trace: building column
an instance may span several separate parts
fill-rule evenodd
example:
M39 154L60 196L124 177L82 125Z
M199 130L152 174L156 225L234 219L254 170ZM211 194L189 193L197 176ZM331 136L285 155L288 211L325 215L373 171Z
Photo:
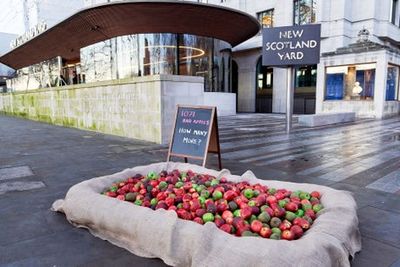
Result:
M255 66L243 69L240 68L240 63L238 62L239 67L238 72L238 112L255 112L256 92L255 93L256 83L255 85L256 80L255 76L256 74L256 70Z
M324 112L323 111L323 105L325 92L325 65L321 60L320 64L317 65L317 73L316 92L316 108L315 112L316 114Z
M387 73L388 61L387 54L385 53L381 55L378 58L376 65L375 81L374 88L374 101L375 117L380 119L384 117L384 109L386 94Z
M286 113L286 94L287 92L286 87L287 87L286 83L287 79L288 71L286 68L274 68L273 73L273 87L272 112L275 113Z

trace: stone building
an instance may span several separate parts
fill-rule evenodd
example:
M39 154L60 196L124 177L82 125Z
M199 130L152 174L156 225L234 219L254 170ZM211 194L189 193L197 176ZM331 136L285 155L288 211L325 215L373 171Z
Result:
M244 11L258 18L263 27L270 27L316 23L320 23L322 27L321 38L321 63L313 66L301 66L297 67L294 106L294 112L300 114L331 112L354 111L357 115L380 118L396 114L400 112L399 93L400 35L400 5L398 0L274 0L262 1L240 0L209 0L209 3L226 6ZM286 106L286 81L287 69L275 68L261 65L262 36L260 34L233 48L232 63L233 81L232 88L238 95L238 112L267 112L284 113ZM352 92L356 82L360 83L362 90L357 96Z

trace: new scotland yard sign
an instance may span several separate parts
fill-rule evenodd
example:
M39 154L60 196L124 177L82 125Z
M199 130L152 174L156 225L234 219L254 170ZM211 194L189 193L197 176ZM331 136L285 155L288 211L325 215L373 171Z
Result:
M291 26L284 27L264 28L263 31L263 43L262 62L264 66L288 66L305 65L318 64L320 59L320 48L321 24L307 24L309 25Z

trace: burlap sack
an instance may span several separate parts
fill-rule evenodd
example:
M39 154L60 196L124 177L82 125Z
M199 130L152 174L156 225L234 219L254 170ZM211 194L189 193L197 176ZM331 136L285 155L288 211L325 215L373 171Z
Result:
M361 250L361 239L358 227L358 220L356 212L356 204L350 193L312 184L301 184L257 179L252 172L248 171L241 176L231 175L228 170L218 171L208 169L195 165L169 162L137 167L120 172L113 175L90 179L73 186L68 192L64 200L58 200L53 203L52 210L66 213L66 218L75 226L89 229L92 234L127 250L139 256L151 258L156 257L161 258L166 264L174 266L333 266L350 266L349 257ZM320 191L322 195L321 201L325 208L311 227L301 239L295 241L273 240L254 237L236 237L219 230L212 222L202 225L189 221L178 219L175 212L162 209L155 211L148 208L140 207L128 202L104 196L99 194L107 188L114 182L129 178L137 173L146 174L150 171L173 170L175 169L186 171L190 169L198 173L207 173L217 177L225 177L231 181L247 180L251 183L260 183L276 188L283 188L291 190Z

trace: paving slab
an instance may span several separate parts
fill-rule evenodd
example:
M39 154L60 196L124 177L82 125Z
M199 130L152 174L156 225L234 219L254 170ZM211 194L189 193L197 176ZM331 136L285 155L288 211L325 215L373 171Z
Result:
M355 259L352 263L352 267L368 267L387 266L391 266L395 261L400 260L400 249L391 246L373 239L364 237L362 239L362 251L356 255Z
M14 182L0 183L0 195L4 194L8 192L19 191L23 191L37 189L45 187L45 185L43 182L39 181L29 181L27 182Z
M382 242L391 245L400 249L400 214L372 207L367 206L358 210L358 214L360 223L360 230L363 236L371 238Z
M7 176L15 178L1 180L0 184L19 182L42 182L45 187L23 191L8 191L0 196L0 266L108 266L112 265L129 266L166 266L161 260L141 258L91 235L87 230L75 228L66 221L64 215L49 211L51 204L57 199L62 198L71 186L84 180L117 172L130 167L166 160L167 147L146 142L74 129L66 128L0 115L0 142L2 146L0 153L1 169L24 167L11 174L9 169ZM400 169L398 164L400 140L397 136L400 116L384 120L363 120L348 124L304 129L294 122L293 134L287 135L284 129L284 115L241 114L236 116L219 119L222 147L239 159L222 156L223 167L229 169L235 174L241 175L247 170L251 170L261 179L314 183L352 192L357 202L361 233L363 237L363 251L356 256L353 266L398 266L400 262L400 203L399 192L392 193L382 191L392 179L381 179ZM320 178L323 174L338 171L345 177L340 181ZM213 154L207 160L207 167L217 168L217 158ZM375 137L368 142L363 139L369 132ZM368 188L374 182L376 187Z
M0 167L0 181L15 179L28 176L32 176L33 175L32 171L29 166L10 167L6 168L1 168L1 165Z

